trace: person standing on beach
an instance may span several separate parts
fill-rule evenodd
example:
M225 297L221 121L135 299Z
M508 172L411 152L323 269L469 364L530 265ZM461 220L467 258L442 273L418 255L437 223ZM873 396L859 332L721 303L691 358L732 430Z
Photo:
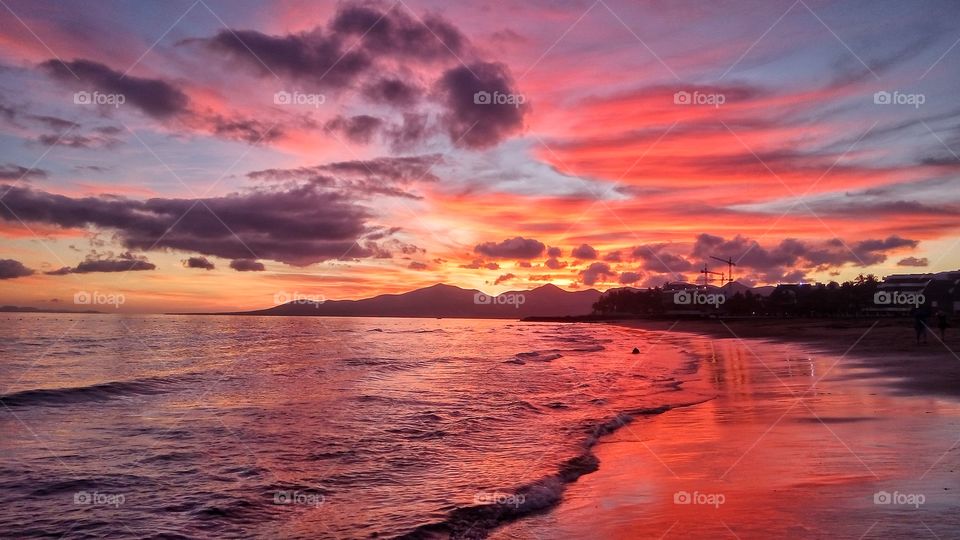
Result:
M945 341L945 331L948 326L948 322L946 313L942 310L938 310L937 315L938 329L939 327L941 341Z
M927 318L925 310L922 307L918 307L913 310L914 322L914 328L915 328L917 344L921 344L921 339L923 344L927 344L927 338L926 334L927 326L926 322Z

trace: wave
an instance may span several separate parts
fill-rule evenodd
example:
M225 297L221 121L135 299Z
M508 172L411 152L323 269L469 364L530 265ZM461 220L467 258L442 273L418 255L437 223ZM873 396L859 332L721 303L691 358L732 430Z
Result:
M635 409L622 412L608 420L588 427L581 453L561 463L556 473L509 491L511 495L495 498L499 502L461 507L451 511L443 521L420 526L408 533L398 536L396 540L426 540L439 537L447 537L451 539L484 538L496 528L513 521L549 510L559 504L567 485L576 481L582 476L599 470L599 460L592 451L601 437L611 434L637 417L659 415L673 409L697 405L709 400L702 400L692 403Z
M183 382L187 377L151 377L125 381L114 381L83 386L54 388L50 389L34 389L15 392L0 396L0 402L9 407L50 406L62 406L88 402L105 401L130 396L139 396L159 394L167 392L173 387Z

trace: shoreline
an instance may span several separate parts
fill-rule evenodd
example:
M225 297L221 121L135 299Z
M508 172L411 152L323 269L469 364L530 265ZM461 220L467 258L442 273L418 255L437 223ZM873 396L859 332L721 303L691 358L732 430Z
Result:
M919 393L960 398L960 343L960 329L947 328L946 339L941 341L935 328L927 331L927 344L917 345L911 319L884 318L880 319L687 319L671 321L636 320L606 321L608 323L637 329L692 333L711 337L799 344L813 352L837 355L849 366L859 369L865 374L884 380L897 393L912 395Z
M490 538L671 537L854 537L909 538L933 530L949 532L956 525L954 492L960 489L960 461L953 453L960 413L957 390L916 368L953 358L943 372L957 373L959 364L943 344L916 351L899 344L903 336L913 339L912 329L880 324L825 326L825 321L773 321L761 326L714 321L616 321L633 329L686 334L700 359L695 387L717 389L717 398L700 405L640 420L603 438L595 447L600 468L571 485L562 503L545 515L533 516L498 529ZM875 498L884 493L922 495L923 506L876 505ZM685 496L723 502L713 505L677 503L676 497Z

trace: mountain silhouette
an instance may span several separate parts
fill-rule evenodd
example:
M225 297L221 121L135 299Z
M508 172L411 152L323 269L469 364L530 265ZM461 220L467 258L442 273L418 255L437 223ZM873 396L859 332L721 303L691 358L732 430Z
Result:
M589 314L601 293L594 289L569 292L551 284L545 285L531 290L509 291L496 296L488 295L478 290L461 288L444 283L399 294L385 294L361 300L293 301L266 309L231 314L270 316L332 316L355 317L440 317L463 318L507 318L514 319L532 316L560 316Z

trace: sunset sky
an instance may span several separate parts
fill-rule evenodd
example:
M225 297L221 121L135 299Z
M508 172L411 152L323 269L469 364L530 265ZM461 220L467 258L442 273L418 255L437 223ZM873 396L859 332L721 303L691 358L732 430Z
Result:
M538 2L280 2L212 1L49 3L2 0L0 20L0 304L73 309L77 292L124 295L123 312L248 309L271 306L281 294L341 299L408 290L441 282L498 293L552 283L567 289L662 285L665 281L694 280L711 255L740 261L734 276L746 285L850 279L861 273L929 272L960 268L960 99L960 4L953 1L896 2L758 1L752 2L568 1Z

